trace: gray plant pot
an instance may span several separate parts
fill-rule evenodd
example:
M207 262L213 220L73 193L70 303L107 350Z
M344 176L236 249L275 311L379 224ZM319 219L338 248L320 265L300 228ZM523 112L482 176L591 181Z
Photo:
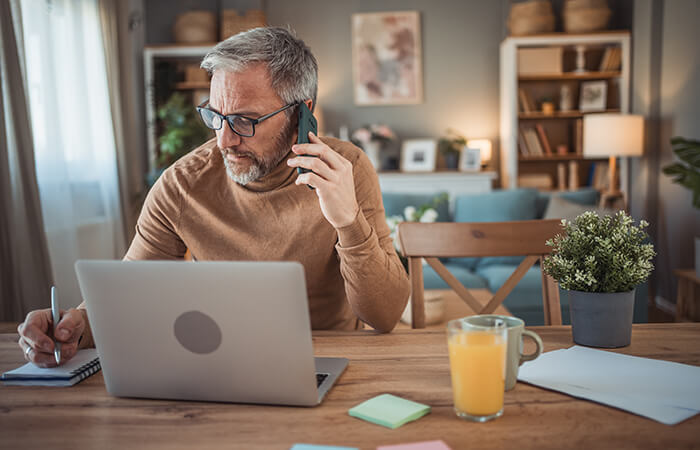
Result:
M595 293L564 290L569 300L573 339L576 344L594 347L609 348L623 347L630 344L634 305L635 289L631 291L618 293Z

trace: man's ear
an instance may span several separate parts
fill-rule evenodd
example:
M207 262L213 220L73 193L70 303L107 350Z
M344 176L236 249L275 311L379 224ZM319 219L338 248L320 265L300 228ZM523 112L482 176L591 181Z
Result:
M304 102L312 113L313 113L314 109L312 108L315 106L313 100L309 99L305 101Z

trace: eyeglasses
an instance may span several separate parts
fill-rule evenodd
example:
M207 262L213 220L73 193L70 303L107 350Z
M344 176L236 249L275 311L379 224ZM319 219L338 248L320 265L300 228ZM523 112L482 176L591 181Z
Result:
M293 106L297 106L297 103L291 103L273 112L256 119L234 114L228 115L223 115L218 112L206 107L210 100L206 100L196 108L202 120L207 127L214 130L219 130L222 128L224 121L228 122L229 126L233 132L243 137L252 137L255 133L255 125L256 125L273 116Z

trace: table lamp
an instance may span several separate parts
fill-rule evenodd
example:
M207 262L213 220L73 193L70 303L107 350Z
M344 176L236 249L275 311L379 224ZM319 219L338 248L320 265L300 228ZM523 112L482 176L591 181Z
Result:
M643 154L644 118L640 115L636 115L613 113L605 113L603 114L586 114L583 119L583 156L587 159L609 157L609 178L610 182L608 190L604 195L611 196L621 196L618 183L617 172L617 157L641 156Z
M466 141L466 146L470 148L479 148L480 150L481 164L485 166L490 162L492 155L492 145L491 140L487 139L470 139Z

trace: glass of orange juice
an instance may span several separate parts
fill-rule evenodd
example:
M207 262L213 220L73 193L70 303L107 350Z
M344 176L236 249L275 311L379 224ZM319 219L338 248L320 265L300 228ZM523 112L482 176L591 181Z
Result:
M502 319L484 316L471 316L448 322L447 331L449 355L455 413L461 418L478 422L484 422L501 416L503 412L506 366L507 342L507 327Z

